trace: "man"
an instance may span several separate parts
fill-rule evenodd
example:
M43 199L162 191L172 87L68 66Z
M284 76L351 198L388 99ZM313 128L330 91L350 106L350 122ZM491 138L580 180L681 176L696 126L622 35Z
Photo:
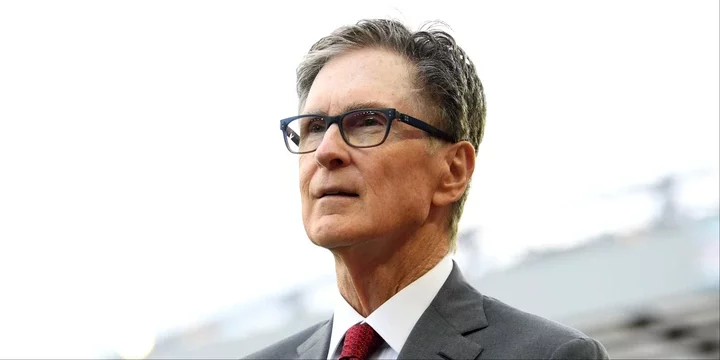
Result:
M608 358L603 346L581 332L518 310L476 291L466 282L450 256L454 248L458 224L475 164L477 149L482 137L486 111L483 89L472 62L448 33L431 29L414 33L394 20L369 20L339 29L316 43L298 68L299 115L280 121L287 150L299 155L300 186L304 227L312 242L333 252L339 295L333 317L251 355L247 358L288 359L462 359L531 358L535 359Z

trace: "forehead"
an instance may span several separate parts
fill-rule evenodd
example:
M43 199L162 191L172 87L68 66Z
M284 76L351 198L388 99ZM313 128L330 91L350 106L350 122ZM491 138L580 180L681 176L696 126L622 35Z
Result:
M316 77L311 87L302 113L316 113L336 115L348 111L357 104L371 104L375 107L389 107L396 108L401 111L407 111L413 100L412 64L400 55L384 49L371 48L365 49L353 50L335 57L325 64Z

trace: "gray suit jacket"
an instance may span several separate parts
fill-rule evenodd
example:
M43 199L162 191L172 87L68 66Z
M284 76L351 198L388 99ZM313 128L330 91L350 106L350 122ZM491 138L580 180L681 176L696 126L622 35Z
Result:
M519 310L478 292L465 281L455 263L451 274L434 299L415 325L399 354L398 359L600 359L609 359L606 351L600 343L577 330ZM325 359L328 353L332 324L331 320L322 322L255 353L248 355L245 359Z

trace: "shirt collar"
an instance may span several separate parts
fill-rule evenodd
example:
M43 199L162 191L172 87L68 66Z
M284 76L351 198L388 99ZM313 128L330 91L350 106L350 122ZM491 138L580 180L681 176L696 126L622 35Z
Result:
M332 330L329 349L330 355L335 353L339 344L347 330L354 325L361 322L367 322L395 352L399 353L418 320L433 300L452 271L452 257L448 254L428 272L404 288L384 303L366 318L364 318L352 308L342 296L338 293L334 310Z

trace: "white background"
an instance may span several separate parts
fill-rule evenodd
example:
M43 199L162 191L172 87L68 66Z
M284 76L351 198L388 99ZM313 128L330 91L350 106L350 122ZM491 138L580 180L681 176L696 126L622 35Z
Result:
M278 120L296 114L295 67L312 43L338 26L366 17L395 17L414 29L427 20L443 19L475 63L487 94L488 124L461 229L483 226L485 247L501 264L532 248L564 246L601 230L638 224L650 217L655 206L645 199L607 206L597 199L668 173L718 169L718 2L710 0L678 1L460 1L404 2L194 2L182 1L64 2L0 1L0 357L94 357L150 338L159 331L191 323L211 313L333 270L329 254L309 244L302 227L297 186L297 157L284 150ZM689 200L705 202L718 199L716 179L685 192Z

